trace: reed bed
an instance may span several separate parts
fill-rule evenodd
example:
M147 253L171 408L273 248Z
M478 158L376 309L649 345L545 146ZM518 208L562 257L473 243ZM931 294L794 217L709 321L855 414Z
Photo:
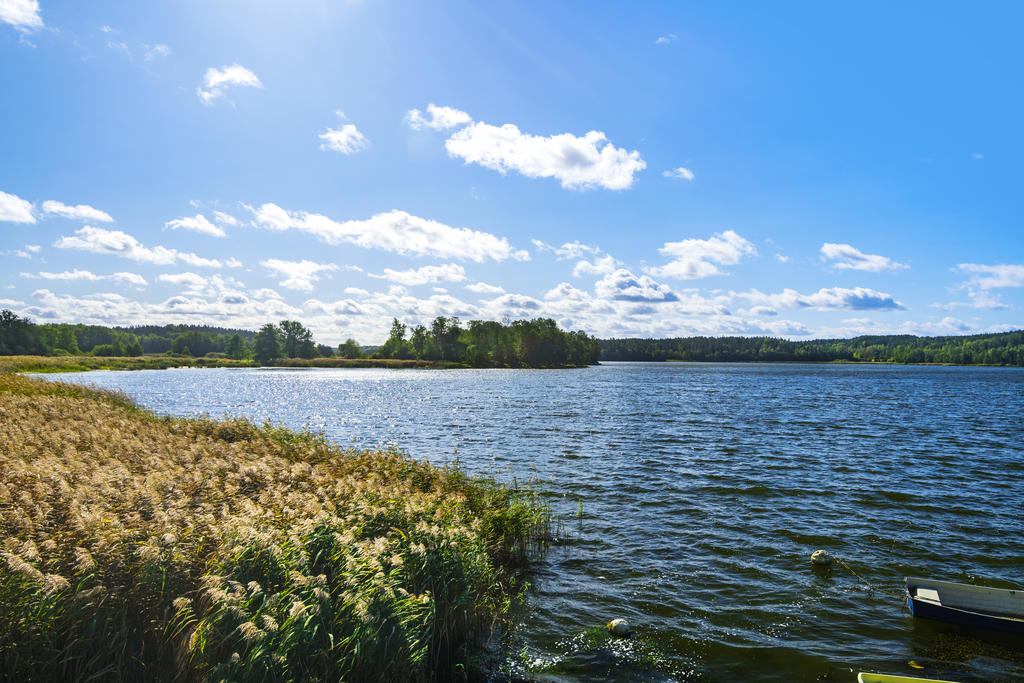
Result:
M0 356L0 371L50 373L87 371L92 370L127 370L164 369L180 367L259 367L261 363L251 360L236 360L220 358L169 356L110 357L92 356ZM274 367L361 368L405 369L410 368L457 368L468 367L463 364L441 361L394 359L349 359L332 357L311 359L291 358L277 359L267 365Z
M95 356L0 356L0 372L34 372L45 373L76 372L94 370L124 370L165 369L179 367L251 367L259 365L252 361L217 358L203 358L164 356L111 357Z
M550 518L533 493L412 460L395 451L342 451L317 435L243 421L157 417L139 408L123 395L0 373L0 677L21 681L84 680L233 680L237 681L444 680L472 675L482 644L521 598L525 585L514 577L550 534Z

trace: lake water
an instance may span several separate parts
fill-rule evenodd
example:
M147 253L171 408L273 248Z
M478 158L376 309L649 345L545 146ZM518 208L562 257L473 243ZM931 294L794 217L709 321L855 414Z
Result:
M391 444L436 463L458 461L464 469L503 480L540 478L574 543L547 553L532 578L534 588L519 629L514 662L547 665L541 680L854 680L859 669L963 680L1019 680L1024 677L1024 651L1020 642L975 638L912 619L900 602L904 575L1008 587L1024 587L1024 369L780 364L609 364L582 370L226 370L192 369L59 375L48 378L123 390L150 409L169 414L230 414L323 431L340 444L370 447ZM634 624L635 638L619 641L594 636L593 629L619 616ZM863 581L842 567L814 572L808 554L821 547L844 559Z

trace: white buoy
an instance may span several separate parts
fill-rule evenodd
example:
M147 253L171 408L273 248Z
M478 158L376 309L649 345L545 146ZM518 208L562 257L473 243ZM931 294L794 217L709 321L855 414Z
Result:
M810 557L812 564L819 566L824 566L831 565L833 560L827 550L820 549L813 552Z
M619 618L611 621L606 625L607 630L613 635L621 637L627 637L631 631L629 623L624 619Z

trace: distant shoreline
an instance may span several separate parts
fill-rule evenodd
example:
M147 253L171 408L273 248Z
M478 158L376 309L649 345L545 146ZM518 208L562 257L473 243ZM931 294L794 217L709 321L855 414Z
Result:
M474 366L454 362L410 359L366 358L357 359L327 358L304 359L300 358L277 359L271 364L261 364L253 360L235 360L222 358L153 356L123 357L78 356L0 356L0 371L44 373L58 373L85 372L99 370L158 370L188 367L211 368L344 368L359 369L373 368L382 369L474 369ZM563 365L540 369L576 369L588 366ZM531 367L505 369L538 369Z

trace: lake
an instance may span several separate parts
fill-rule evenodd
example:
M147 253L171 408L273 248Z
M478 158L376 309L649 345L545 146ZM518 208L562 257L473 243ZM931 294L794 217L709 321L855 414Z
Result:
M192 369L74 374L44 377L123 390L149 409L170 414L235 415L321 431L340 444L367 447L394 444L413 456L506 480L539 479L573 543L548 552L530 578L534 588L517 632L512 665L539 667L541 680L808 680L853 681L859 669L963 680L1018 680L1024 676L1024 653L1018 643L977 639L912 619L900 601L904 575L1024 588L1024 369L786 364L610 363L582 370L564 370ZM596 636L593 629L619 616L634 624L635 638L616 641ZM809 554L823 547L849 564L824 571L811 570Z

